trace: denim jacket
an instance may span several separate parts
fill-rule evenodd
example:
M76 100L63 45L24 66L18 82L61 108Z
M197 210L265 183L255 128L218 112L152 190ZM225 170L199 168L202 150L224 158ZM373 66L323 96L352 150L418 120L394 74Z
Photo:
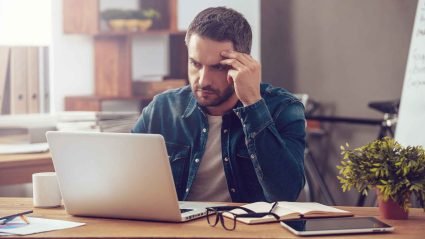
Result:
M266 84L261 84L261 91L262 99L256 103L245 107L240 102L229 112L223 115L221 134L222 155L225 174L232 201L237 202L272 201L296 200L305 183L304 174L305 124L304 108L301 102L288 92L280 88L276 88ZM144 109L132 132L161 134L165 139L175 185L179 200L185 200L188 195L204 153L208 135L208 121L205 111L198 105L190 87L186 87L167 91L154 97L153 101Z

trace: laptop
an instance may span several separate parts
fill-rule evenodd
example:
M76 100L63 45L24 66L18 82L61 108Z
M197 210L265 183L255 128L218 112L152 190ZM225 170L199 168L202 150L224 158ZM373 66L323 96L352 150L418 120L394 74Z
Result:
M193 202L185 202L179 203L176 192L164 139L161 135L152 134L68 132L49 131L46 134L66 211L71 215L142 220L181 222L201 217L206 215L206 207L213 206L209 203Z

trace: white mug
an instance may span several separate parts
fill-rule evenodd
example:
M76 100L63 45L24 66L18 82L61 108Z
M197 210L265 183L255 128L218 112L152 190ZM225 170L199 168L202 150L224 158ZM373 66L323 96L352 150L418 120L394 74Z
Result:
M56 174L55 172L44 172L42 173L36 173L32 175L33 189L33 201L34 207L39 207L43 208L56 207L61 206L61 195Z

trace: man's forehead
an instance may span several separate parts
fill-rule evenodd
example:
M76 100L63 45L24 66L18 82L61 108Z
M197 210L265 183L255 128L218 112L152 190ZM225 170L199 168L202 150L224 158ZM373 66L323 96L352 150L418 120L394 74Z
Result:
M220 42L204 37L194 34L190 38L188 45L188 50L189 58L198 62L208 65L212 65L219 64L222 59L221 52L228 50L234 50L233 43L230 41L224 41Z

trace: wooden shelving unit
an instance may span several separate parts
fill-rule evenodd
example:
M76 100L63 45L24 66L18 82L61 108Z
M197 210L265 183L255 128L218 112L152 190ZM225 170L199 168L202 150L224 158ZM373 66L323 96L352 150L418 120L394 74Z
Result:
M102 31L100 26L102 20L100 14L100 0L63 0L64 32L66 33L89 34L94 35L104 33L109 31ZM153 25L148 32L159 30L170 32L177 32L177 0L139 0L139 6L145 8L152 8L160 12L161 16L161 21L154 21Z
M183 79L187 78L187 52L184 43L185 32L177 31L177 0L139 0L139 6L146 8L153 8L161 13L161 21L154 21L152 28L145 32L115 31L101 29L101 20L99 7L101 0L63 0L64 32L68 34L81 34L90 35L94 38L95 91L93 96L70 97L66 97L65 102L65 110L101 110L101 102L108 99L142 99L146 102L146 97L133 95L132 62L132 41L134 36L161 35L165 35L169 36L169 47L170 51L169 60L170 70L168 78L177 79Z
M101 96L88 95L84 96L69 96L65 98L65 109L69 111L103 111L103 103L107 101L131 101L138 100L141 106L146 105L153 99L150 97L141 96L121 97L113 97Z

